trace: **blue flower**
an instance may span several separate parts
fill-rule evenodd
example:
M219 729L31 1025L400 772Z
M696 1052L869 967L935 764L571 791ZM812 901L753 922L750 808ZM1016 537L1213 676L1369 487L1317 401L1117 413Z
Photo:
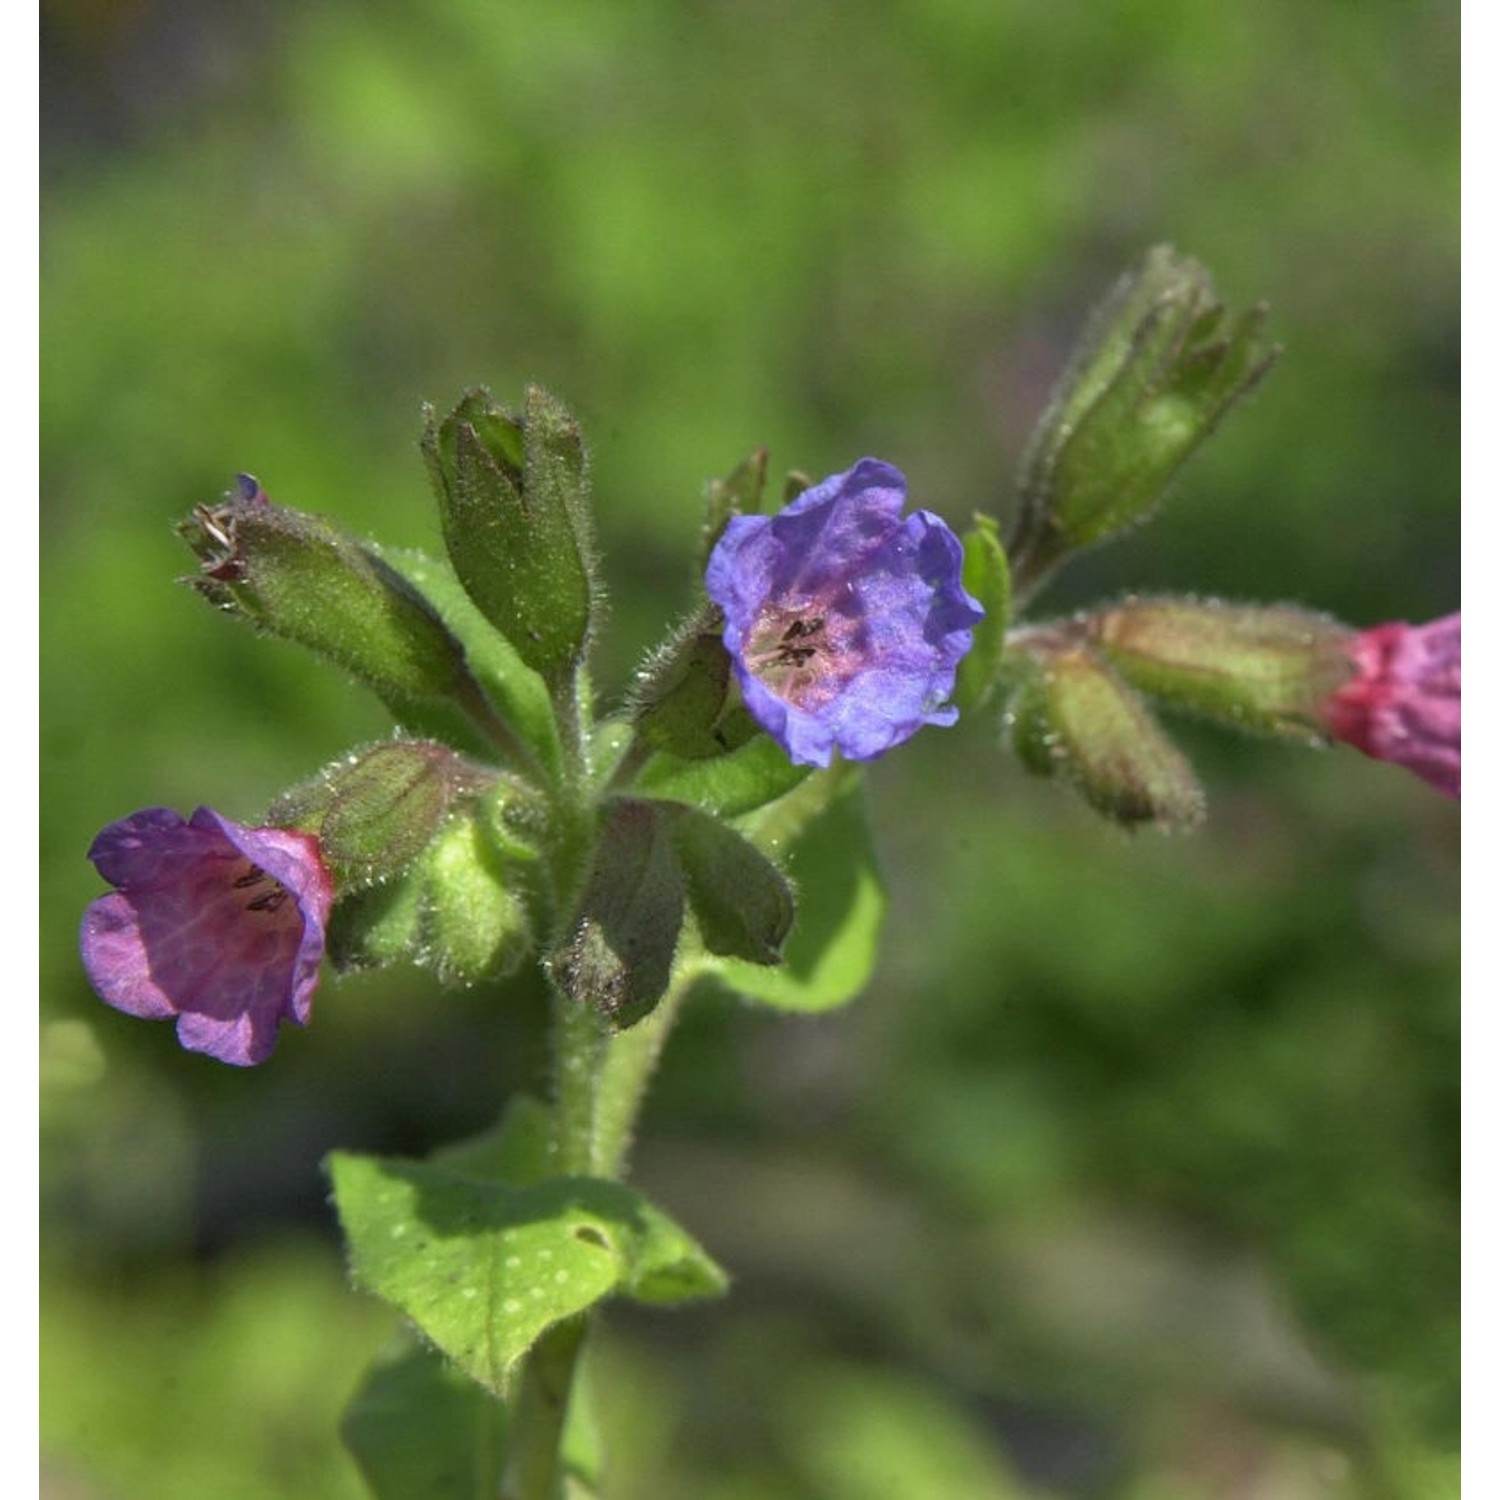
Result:
M948 703L958 663L972 646L972 629L985 612L961 586L962 547L943 520L923 509L903 518L907 481L893 466L869 457L805 491L775 517L743 516L731 519L707 563L706 592L725 614L724 637L749 712L797 764L828 765L835 749L849 760L871 760L904 741L925 724L951 725L958 711Z

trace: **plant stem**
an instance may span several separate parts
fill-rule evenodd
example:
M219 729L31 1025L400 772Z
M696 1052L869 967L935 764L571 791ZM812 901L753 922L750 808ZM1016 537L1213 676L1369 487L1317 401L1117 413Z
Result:
M574 1379L588 1324L586 1316L579 1316L560 1323L543 1335L527 1356L510 1427L507 1460L500 1490L500 1500L561 1500L563 1476L562 1444Z
M684 969L651 1015L626 1032L610 1034L596 1012L553 986L553 1171L560 1176L621 1177L644 1092L695 971ZM527 1354L512 1408L501 1500L561 1500L565 1475L563 1448L571 1399L590 1323L587 1312L551 1328ZM586 705L572 680L554 686L554 702L563 744L563 768L551 796L554 832L551 855L556 917L550 943L555 951L568 942L570 923L591 864L598 820L587 760Z
M636 1123L647 1086L682 1003L699 971L689 968L678 973L668 991L651 1014L635 1026L610 1038L599 1076L595 1105L593 1151L595 1170L602 1176L623 1178Z
M473 721L480 727L511 766L538 783L544 780L542 769L533 750L516 733L509 723L494 706L477 681L466 673L458 683L456 695L458 702Z
M596 1133L597 1087L607 1053L608 1039L594 1010L554 989L553 997L554 1095L553 1157L556 1174L566 1176L588 1176L596 1173Z

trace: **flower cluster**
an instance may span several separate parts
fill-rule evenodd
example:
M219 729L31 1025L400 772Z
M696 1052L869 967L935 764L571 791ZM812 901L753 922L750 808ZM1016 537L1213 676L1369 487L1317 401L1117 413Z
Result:
M740 516L730 520L708 563L706 591L724 613L724 639L751 716L800 764L827 766L836 750L852 761L876 758L928 725L951 725L958 711L946 701L984 610L962 587L963 549L951 530L934 514L921 509L903 518L907 482L893 466L868 458L810 488L774 517Z
M83 961L93 987L114 1008L148 1020L176 1017L179 1042L186 1048L241 1067L265 1061L274 1048L281 1021L308 1021L334 889L313 836L282 829L245 827L203 807L186 820L170 809L152 808L109 825L96 838L88 856L115 891L91 903L80 930Z
M89 855L113 890L88 907L80 939L85 970L105 1003L143 1019L175 1018L181 1045L234 1065L258 1064L273 1052L282 1022L307 1023L337 886L351 915L336 957L341 966L431 951L440 971L469 978L506 971L533 940L523 899L479 843L473 808L456 822L458 801L542 776L557 747L590 727L575 719L598 587L587 536L585 466L575 423L554 399L533 389L520 416L471 391L424 445L444 507L446 543L465 595L439 609L423 591L441 572L418 566L422 586L323 520L273 506L249 478L217 509L198 508L184 533L204 564L199 589L263 629L307 645L376 689L403 718L438 725L435 739L402 737L352 754L276 803L268 827L243 826L211 810L146 809L103 829ZM1071 775L1094 804L1125 823L1190 821L1202 799L1190 769L1134 696L1137 691L1270 733L1326 734L1411 770L1454 799L1460 788L1460 617L1356 632L1302 610L1138 598L1049 627L1010 631L1010 569L993 520L978 516L968 538L971 594L964 586L965 546L935 513L906 510L907 482L895 467L871 457L806 489L774 516L759 514L765 455L744 470L705 570L709 600L635 724L620 765L648 775L660 750L690 762L736 749L755 722L798 767L876 759L927 725L953 725L959 664L973 650L958 697L968 705L1005 686L1013 746L1033 769ZM711 952L773 963L791 913L781 876L737 831L664 813L648 798L639 822L660 854L661 918L646 950L657 960L643 1004L659 1000L688 905ZM592 870L626 869L633 900L638 879L620 849L641 841L613 782L614 821L603 818ZM398 878L409 882L385 919L356 909L361 895ZM754 881L724 874L735 865L759 879L761 924L742 931ZM547 683L548 718L508 662ZM755 807L786 791L786 762L778 760ZM465 616L485 636L476 652L454 631ZM600 900L615 925L623 921L611 886ZM722 885L740 905L731 913L717 899ZM522 866L538 858L523 837Z

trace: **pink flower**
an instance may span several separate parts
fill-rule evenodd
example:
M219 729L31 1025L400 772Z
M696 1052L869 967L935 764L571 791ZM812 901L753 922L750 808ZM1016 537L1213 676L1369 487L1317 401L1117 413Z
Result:
M1407 767L1447 796L1460 797L1461 659L1461 615L1456 613L1417 628L1402 622L1389 622L1358 634L1347 647L1357 673L1324 704L1324 720L1328 733L1373 757Z
M170 809L152 808L107 826L88 853L103 877L118 889L92 903L83 919L80 942L84 966L99 997L118 1010L147 1019L175 1018L181 1046L239 1066L259 1063L272 1054L281 1021L308 1021L334 890L314 836L284 829L244 827L205 807L186 820Z

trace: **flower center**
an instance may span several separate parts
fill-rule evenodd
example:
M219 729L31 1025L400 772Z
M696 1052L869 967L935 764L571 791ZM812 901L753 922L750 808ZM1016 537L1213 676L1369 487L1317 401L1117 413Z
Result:
M257 912L275 912L283 905L289 894L281 884L258 866L250 863L244 873L233 880L232 885L237 890L251 890L256 893L245 904L245 910Z
M757 677L776 695L800 707L832 697L848 673L839 670L840 658L845 654L847 630L839 628L842 622L819 601L806 601L793 608L769 603L757 618L747 638L743 659Z

